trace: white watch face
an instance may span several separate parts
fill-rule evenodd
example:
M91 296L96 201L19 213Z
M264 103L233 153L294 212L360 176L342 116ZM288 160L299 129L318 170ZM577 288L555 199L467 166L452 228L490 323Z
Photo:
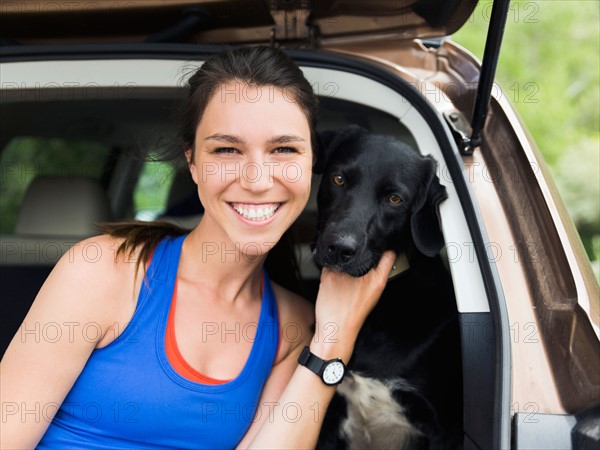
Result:
M323 379L326 384L336 384L343 378L345 369L343 363L337 361L333 361L326 366L324 370L322 375Z

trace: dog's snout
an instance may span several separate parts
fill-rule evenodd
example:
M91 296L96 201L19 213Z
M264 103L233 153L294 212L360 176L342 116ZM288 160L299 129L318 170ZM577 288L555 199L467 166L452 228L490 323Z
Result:
M346 262L353 258L356 254L358 249L358 242L356 238L350 235L334 236L327 244L327 250L331 259L342 262Z

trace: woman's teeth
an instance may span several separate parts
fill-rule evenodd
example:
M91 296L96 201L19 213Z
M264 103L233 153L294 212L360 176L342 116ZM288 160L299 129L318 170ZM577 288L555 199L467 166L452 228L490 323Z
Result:
M242 216L247 219L253 221L263 221L269 219L276 211L279 207L280 203L269 204L259 205L252 205L231 203L232 207Z

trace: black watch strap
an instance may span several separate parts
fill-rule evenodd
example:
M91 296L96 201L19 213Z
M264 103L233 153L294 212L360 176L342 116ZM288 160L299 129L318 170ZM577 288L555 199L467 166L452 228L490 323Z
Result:
M300 355L298 359L298 363L306 367L318 375L321 376L326 361L311 353L309 347L305 346Z
M329 360L324 360L310 352L309 346L305 346L298 360L298 363L304 366L320 377L323 382L330 387L341 383L344 377L346 368L343 362L340 358Z

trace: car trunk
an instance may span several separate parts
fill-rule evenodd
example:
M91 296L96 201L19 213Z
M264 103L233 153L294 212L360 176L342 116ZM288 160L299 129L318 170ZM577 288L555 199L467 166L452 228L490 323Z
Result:
M471 121L476 101L481 68L478 62L462 49L443 38L460 29L473 11L476 1L401 0L392 2L383 0L265 1L195 1L191 0L118 2L109 1L67 3L47 1L3 4L0 25L4 56L12 60L117 59L200 60L226 43L231 45L264 44L284 47L307 72L313 69L331 70L331 78L311 78L320 96L336 95L336 71L356 74L400 93L427 121L427 125L439 144L453 184L468 222L465 226L482 275L488 311L465 309L461 315L465 400L465 433L472 448L504 448L510 444L510 412L572 414L592 405L599 388L597 375L573 349L594 345L594 332L576 299L595 295L589 276L572 276L584 265L573 230L552 185L548 189L545 178L527 162L544 167L533 143L522 137L523 129L498 99L492 99L493 119L481 121L483 141L472 156L460 144L472 139ZM517 243L518 265L488 259L488 244L503 239L510 245ZM515 322L520 327L536 322L551 340L510 342ZM465 182L463 172L478 166L499 168L488 179ZM542 384L547 400L538 400L534 395L540 384L528 371L533 367L548 378ZM496 220L494 209L511 216L502 232L488 225ZM517 419L513 433L531 428L531 416ZM488 339L473 340L473 330L493 330ZM484 114L488 111L489 92L480 97ZM524 311L522 304L535 305L536 315ZM503 195L489 192L490 179ZM565 228L554 229L559 214ZM495 64L500 43L490 57ZM513 183L515 174L527 183ZM509 280L523 289L509 289ZM486 135L501 138L485 142Z

